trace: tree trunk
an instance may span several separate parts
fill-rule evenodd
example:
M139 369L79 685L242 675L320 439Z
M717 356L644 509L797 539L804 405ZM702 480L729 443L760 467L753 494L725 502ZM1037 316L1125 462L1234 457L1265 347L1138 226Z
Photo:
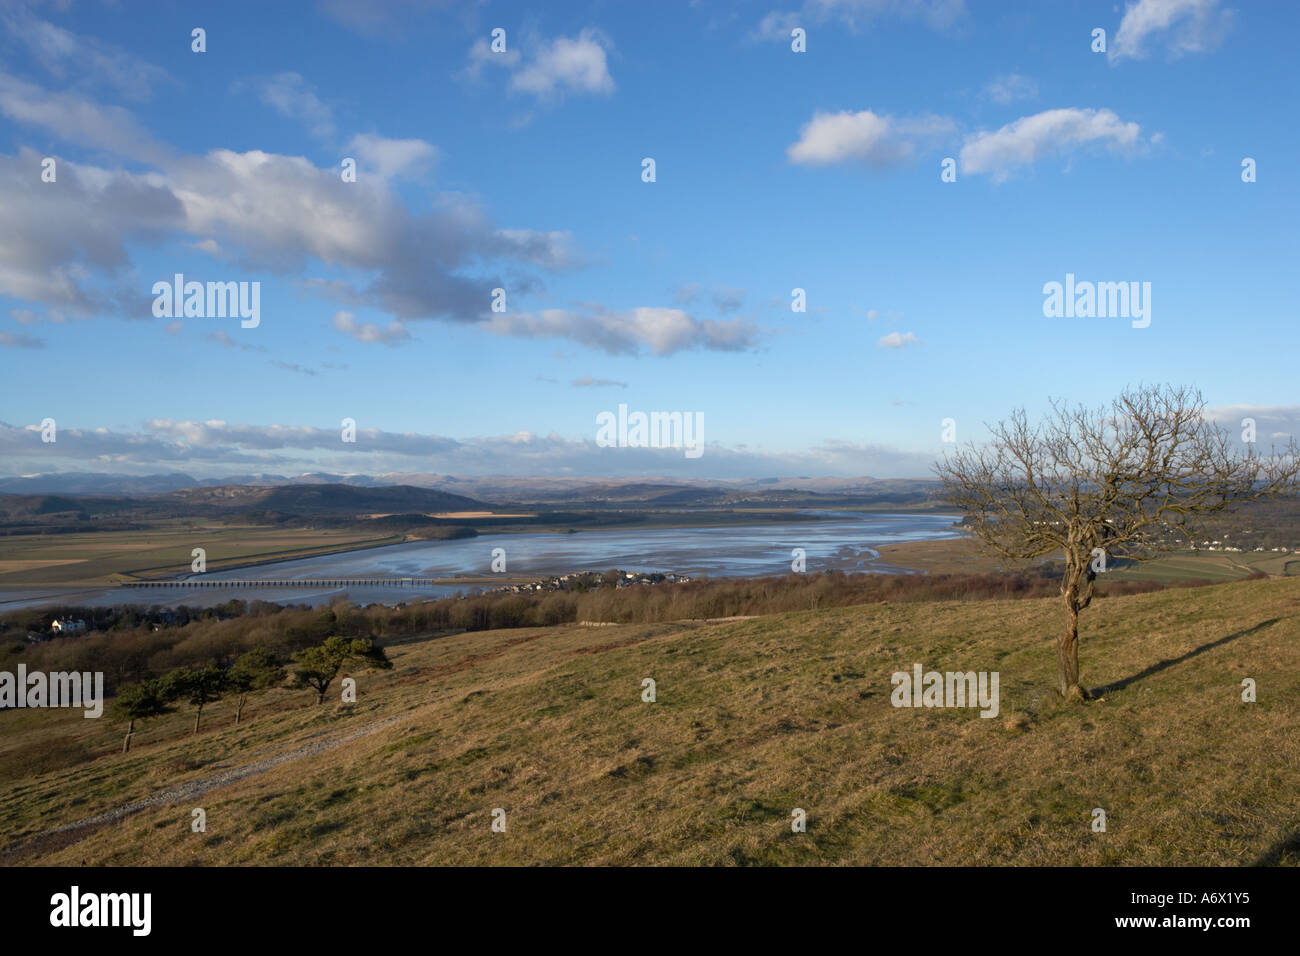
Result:
M196 712L196 717L193 732L196 736L199 730L201 715L203 705L200 703Z
M128 727L124 740L123 753L127 753L129 750L130 742L133 734L134 720L133 718L129 720Z
M240 722L242 713L246 700L246 695L241 695L237 704L236 721L236 727Z
M1057 642L1057 690L1065 699L1087 699L1090 695L1079 683L1078 642L1078 608L1068 605L1069 617L1068 626Z

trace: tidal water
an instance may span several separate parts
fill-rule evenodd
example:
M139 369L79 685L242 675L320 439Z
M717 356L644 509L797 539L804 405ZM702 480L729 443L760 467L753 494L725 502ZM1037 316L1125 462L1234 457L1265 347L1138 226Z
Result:
M490 576L493 549L504 548L509 577L543 578L572 572L609 570L674 572L692 577L755 577L790 573L793 548L804 549L808 573L834 568L848 572L910 573L880 562L877 548L887 544L958 537L956 515L813 512L820 520L749 526L484 535L470 539L418 542L207 573L203 581L369 577L421 577ZM269 587L65 590L61 589L0 590L0 610L56 602L95 605L125 603L211 605L235 598L295 604L321 604L344 594L357 603L394 603L489 589L491 584L468 583L411 588L373 587L322 588L302 587Z

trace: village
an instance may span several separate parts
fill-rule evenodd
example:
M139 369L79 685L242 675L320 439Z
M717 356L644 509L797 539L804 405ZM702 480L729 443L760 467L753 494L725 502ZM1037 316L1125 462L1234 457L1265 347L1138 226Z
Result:
M683 583L691 581L691 577L671 572L630 572L615 569L605 572L586 571L567 574L526 583L506 585L491 589L486 593L521 593L555 591L585 592L603 587L623 588L663 583Z

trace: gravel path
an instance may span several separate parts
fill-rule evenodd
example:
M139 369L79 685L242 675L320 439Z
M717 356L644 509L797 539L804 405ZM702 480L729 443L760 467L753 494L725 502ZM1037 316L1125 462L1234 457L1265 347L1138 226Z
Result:
M130 814L149 807L191 800L213 790L266 772L288 762L328 751L411 717L410 712L382 720L363 729L337 737L320 739L286 752L244 766L229 769L215 775L190 781L181 785L120 806L106 812L55 828L46 833L53 834L101 825L121 819Z

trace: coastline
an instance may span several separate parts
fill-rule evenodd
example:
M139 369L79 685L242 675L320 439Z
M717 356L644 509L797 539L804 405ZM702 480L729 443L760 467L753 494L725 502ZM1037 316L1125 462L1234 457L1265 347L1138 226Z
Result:
M928 573L925 561L913 561L913 546L947 549L958 536L955 528L934 521L950 519L933 511L845 512L780 516L776 522L603 528L580 535L590 545L608 536L607 543L591 547L535 546L545 538L572 539L566 532L554 528L521 533L496 530L483 538L522 538L534 547L524 564L513 566L509 574L487 574L460 549L422 569L417 556L391 567L385 559L370 559L365 568L296 568L283 576L315 582L317 578L426 579L428 586L399 598L389 584L311 587L295 594L278 585L219 587L222 579L241 569L273 567L409 545L430 547L444 542L402 536L306 553L270 556L220 565L203 575L203 585L187 588L188 570L173 577L136 572L112 582L82 582L0 588L0 608L10 610L53 603L122 604L212 604L235 598L290 604L318 603L349 593L360 603L444 597L450 591L525 584L562 574L617 567L623 570L672 572L696 578L768 577L789 572L789 559L780 557L783 548L800 544L798 526L813 528L839 519L846 527L825 529L805 544L816 557L810 560L809 570L835 569L846 573L903 574ZM922 535L921 540L882 544L900 532L880 523L889 519L923 519L903 532ZM153 582L175 584L161 592L133 593L130 584ZM701 539L697 531L721 532L724 537ZM450 539L444 543L453 548L471 539ZM857 532L856 521L877 522ZM650 540L639 540L641 531L655 536ZM663 533L680 532L681 539Z

